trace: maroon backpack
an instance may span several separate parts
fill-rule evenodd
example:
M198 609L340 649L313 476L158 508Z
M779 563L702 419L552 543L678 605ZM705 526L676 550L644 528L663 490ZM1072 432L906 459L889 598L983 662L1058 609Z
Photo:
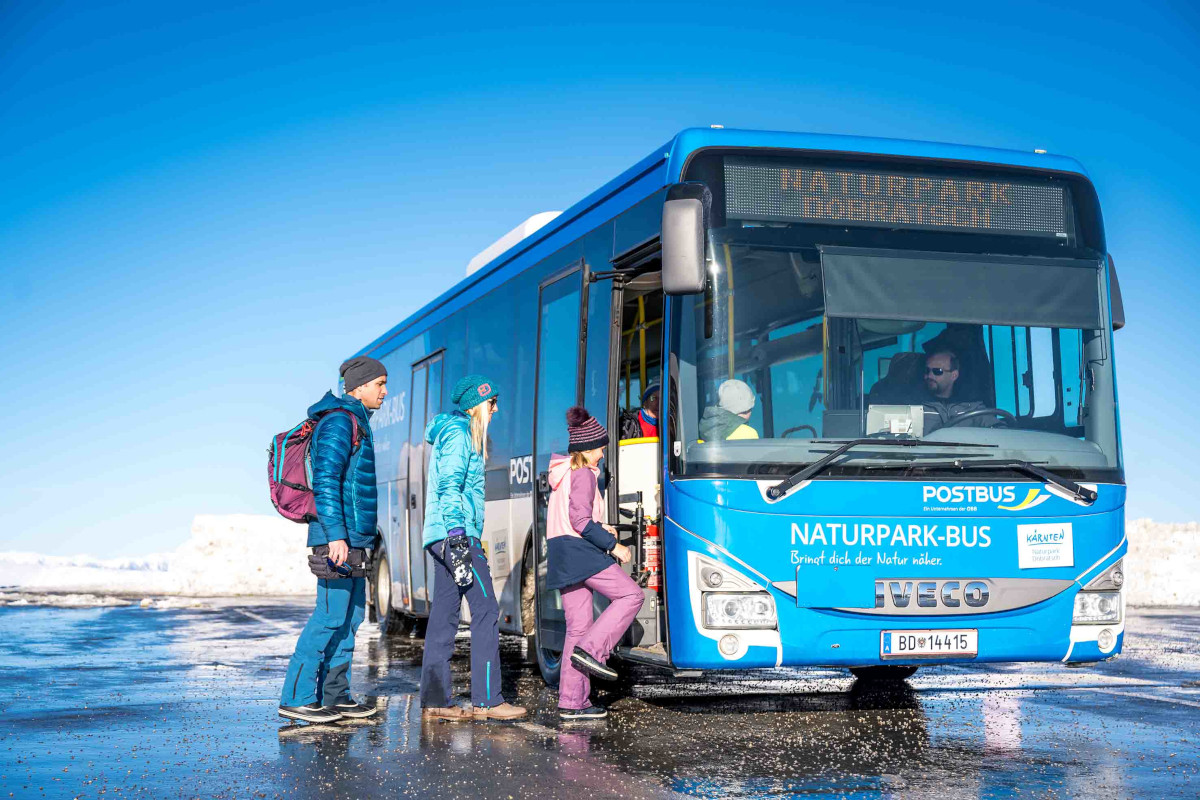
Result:
M312 436L321 418L307 418L291 430L274 436L269 450L268 473L271 499L278 512L287 519L296 522L308 522L317 518L314 495L311 485L309 455ZM351 412L342 410L337 412L348 414L352 424L352 452L361 442L360 432L356 416Z

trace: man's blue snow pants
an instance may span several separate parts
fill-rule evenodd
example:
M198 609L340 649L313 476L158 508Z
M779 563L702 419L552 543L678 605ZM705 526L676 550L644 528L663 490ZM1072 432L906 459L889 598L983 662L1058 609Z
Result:
M356 631L365 617L365 578L340 578L336 579L319 579L315 609L299 638L288 668L281 698L282 706L301 706L313 703L329 706L350 701L350 667L354 649Z

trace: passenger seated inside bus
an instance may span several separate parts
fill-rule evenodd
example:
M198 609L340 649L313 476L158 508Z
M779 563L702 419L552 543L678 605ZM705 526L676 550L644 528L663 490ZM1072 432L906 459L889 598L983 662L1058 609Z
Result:
M738 379L727 379L718 386L718 405L706 407L699 424L700 439L709 441L754 439L760 438L758 432L747 423L750 418L757 401L754 392L748 384Z
M624 410L621 414L620 439L657 438L659 427L660 400L661 390L659 384L652 384L643 391L640 408Z

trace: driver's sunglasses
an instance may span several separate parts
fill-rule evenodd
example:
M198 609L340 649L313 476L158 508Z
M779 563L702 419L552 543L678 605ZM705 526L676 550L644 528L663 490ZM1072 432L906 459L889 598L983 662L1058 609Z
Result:
M925 370L925 375L931 374L939 377L943 375L946 370L943 368L931 368L927 367Z
M490 398L488 401L490 411L494 412L498 410L498 396Z

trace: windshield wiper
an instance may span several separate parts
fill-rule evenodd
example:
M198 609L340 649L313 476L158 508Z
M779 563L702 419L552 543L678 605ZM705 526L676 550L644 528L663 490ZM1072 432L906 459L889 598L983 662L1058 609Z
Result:
M992 448L997 445L953 442L934 442L917 439L887 439L866 438L847 441L820 459L808 465L766 490L767 497L772 500L778 500L792 487L815 476L829 466L838 458L854 448L864 446L905 447L925 446L946 447Z
M1075 500L1089 504L1094 503L1098 496L1096 490L1081 485L1073 481L1056 475L1031 462L1015 459L992 459L965 461L958 459L953 461L913 463L904 466L907 470L949 468L963 470L987 468L1006 468L1026 473L1039 479L1044 483L1053 485L1072 495ZM885 465L866 465L863 469L883 469Z

